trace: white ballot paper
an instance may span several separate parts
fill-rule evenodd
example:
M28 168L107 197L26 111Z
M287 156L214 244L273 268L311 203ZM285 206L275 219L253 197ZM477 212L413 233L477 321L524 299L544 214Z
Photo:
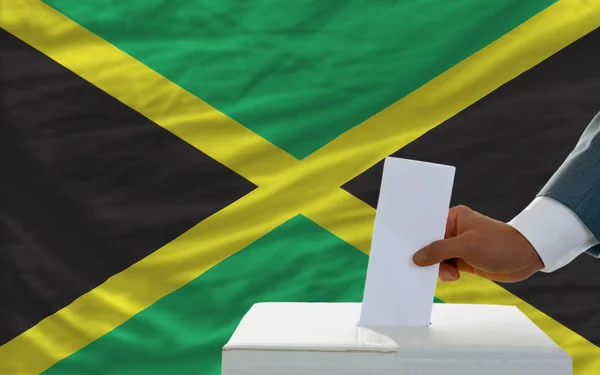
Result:
M377 208L359 325L363 327L392 326L428 326L430 322L439 265L424 267L416 266L412 260L413 254L421 248L437 240L443 239L450 202L455 172L455 167L411 160L388 157L385 161L380 193Z

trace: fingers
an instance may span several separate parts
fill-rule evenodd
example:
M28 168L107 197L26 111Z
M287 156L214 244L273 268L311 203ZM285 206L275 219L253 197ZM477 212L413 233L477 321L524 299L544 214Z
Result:
M459 225L468 217L474 212L468 207L462 205L458 205L450 208L448 213L445 232L445 238L449 238L457 236L459 233Z
M518 282L523 280L531 276L531 272L526 272L520 271L522 272L506 273L495 273L487 272L476 270L475 275L494 281L508 283Z
M442 240L436 241L416 252L413 256L413 262L419 266L430 266L444 261L445 260L455 258L464 258L464 255L468 252L470 245L467 236L462 235Z
M454 262L459 272L463 272L472 274L476 274L477 270L475 268L468 264L462 259L455 259Z
M441 263L440 266L439 270L438 275L441 281L448 282L456 281L460 279L460 274L455 264L451 263Z
M454 259L450 262L441 262L438 275L441 281L448 282L458 281L461 277L460 273L468 273L483 278L494 281L508 283L520 281L531 275L529 274L521 272L513 273L494 273L482 271L471 266L461 259Z
M464 260L460 259L453 259L449 261L443 261L440 265L439 273L438 275L441 280L445 282L450 282L460 280L460 274L462 272L474 274L478 271L471 266L467 264Z

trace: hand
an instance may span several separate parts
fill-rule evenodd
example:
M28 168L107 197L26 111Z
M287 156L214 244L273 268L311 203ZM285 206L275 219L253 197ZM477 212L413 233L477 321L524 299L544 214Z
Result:
M493 219L472 210L464 206L457 206L450 209L446 226L445 239L434 242L415 253L413 257L414 263L420 266L429 266L440 262L439 276L442 281L457 281L460 277L460 272L466 272L495 281L506 282L514 282L524 280L544 267L543 262L534 248L517 230L505 223Z

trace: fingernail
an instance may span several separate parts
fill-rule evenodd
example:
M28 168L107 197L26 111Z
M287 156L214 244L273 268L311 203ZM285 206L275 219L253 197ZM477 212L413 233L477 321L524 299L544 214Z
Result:
M441 270L440 268L440 275L439 275L441 280L447 282L456 281L460 278L459 272L455 269L442 268Z
M448 281L452 280L452 272L446 268L442 268L444 269L440 269L440 279L443 281Z
M455 269L452 269L450 272L450 277L452 281L455 281L459 279L460 277L459 271Z

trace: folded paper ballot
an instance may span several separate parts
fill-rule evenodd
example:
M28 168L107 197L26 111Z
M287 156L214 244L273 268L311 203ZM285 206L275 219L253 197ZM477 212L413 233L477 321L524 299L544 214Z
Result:
M571 358L514 306L433 304L438 267L418 267L412 263L412 255L423 246L443 238L455 171L455 167L388 157L385 162L362 303L256 303L244 317L223 350L221 375L397 375L401 374L422 375L572 375Z

